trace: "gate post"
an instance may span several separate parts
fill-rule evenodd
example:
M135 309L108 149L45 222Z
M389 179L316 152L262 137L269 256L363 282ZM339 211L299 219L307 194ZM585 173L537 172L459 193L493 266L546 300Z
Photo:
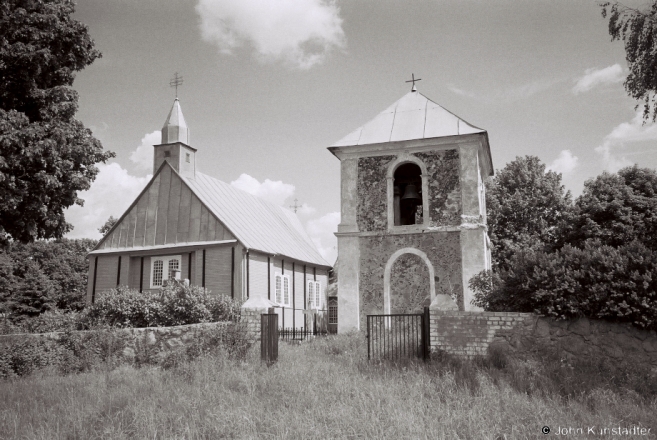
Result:
M424 361L429 360L431 348L430 343L430 311L429 307L424 307L422 323L422 327L423 353L423 357Z
M265 360L268 366L269 366L276 362L278 357L278 315L274 313L275 314L261 314L261 360Z

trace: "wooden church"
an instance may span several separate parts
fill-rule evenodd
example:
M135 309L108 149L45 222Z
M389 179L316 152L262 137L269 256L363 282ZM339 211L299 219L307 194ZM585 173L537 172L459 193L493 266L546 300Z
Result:
M415 313L426 306L446 310L478 310L471 303L473 295L468 286L469 279L482 270L491 268L490 245L487 233L484 179L494 174L487 132L470 124L419 93L414 84L412 90L370 121L328 148L341 162L341 222L338 227L338 332L363 329L367 314Z
M285 327L303 326L304 310L327 308L326 295L330 266L319 253L293 212L242 191L197 170L196 159L197 150L189 144L190 134L177 97L162 129L162 143L154 146L154 176L114 226L90 253L87 300L91 304L100 292L123 285L143 291L160 289L170 279L187 280L192 284L205 287L215 294L222 294L241 300L260 298L284 311Z

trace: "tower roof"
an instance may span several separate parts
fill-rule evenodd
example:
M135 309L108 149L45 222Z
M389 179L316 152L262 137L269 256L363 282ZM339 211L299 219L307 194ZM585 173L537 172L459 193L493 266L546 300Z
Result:
M162 129L162 144L167 144L179 142L189 145L189 129L184 118L178 98L176 98L166 120Z
M334 144L333 147L340 147L429 138L478 133L485 133L485 130L472 125L450 112L417 91L411 91L405 95L371 120Z

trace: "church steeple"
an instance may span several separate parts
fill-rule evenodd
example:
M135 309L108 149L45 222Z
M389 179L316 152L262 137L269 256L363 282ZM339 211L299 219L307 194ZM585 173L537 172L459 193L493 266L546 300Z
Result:
M189 129L184 118L178 98L176 98L166 120L162 129L162 137L161 144L169 144L179 142L189 145Z
M154 173L158 170L164 161L168 162L180 175L194 179L195 177L195 156L196 150L189 145L189 129L183 115L178 98L176 98L164 124L162 131L161 145L154 145Z

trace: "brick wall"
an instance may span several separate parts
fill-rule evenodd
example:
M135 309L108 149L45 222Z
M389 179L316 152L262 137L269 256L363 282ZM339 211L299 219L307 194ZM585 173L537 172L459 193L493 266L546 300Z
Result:
M500 330L508 331L519 325L528 323L534 315L526 313L498 312L475 312L430 310L430 341L432 350L443 350L451 354L469 357L486 354L489 346L494 340Z
M617 361L636 362L652 366L657 372L657 332L638 329L628 324L622 324L584 318L568 320L558 320L527 313L499 312L475 312L430 310L430 342L432 351L442 350L455 355L469 357L487 354L489 348L494 346L518 356L538 350L555 349L565 358L592 359L606 357Z

